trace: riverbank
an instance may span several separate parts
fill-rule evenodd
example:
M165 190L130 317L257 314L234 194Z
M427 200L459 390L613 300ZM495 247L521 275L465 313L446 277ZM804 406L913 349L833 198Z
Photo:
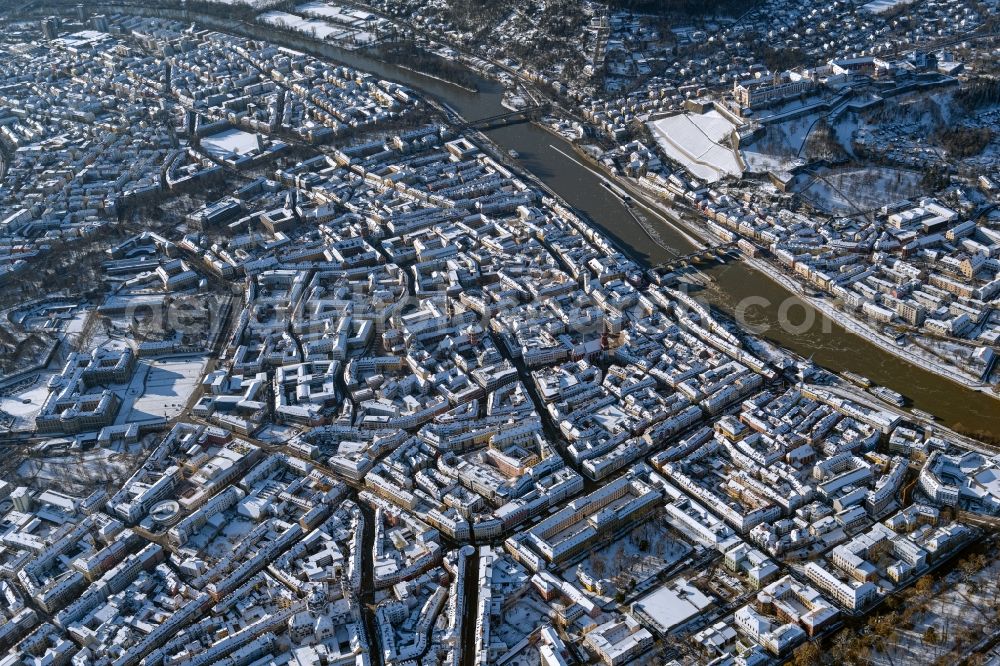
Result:
M683 214L648 196L638 184L624 179L616 178L612 182L626 189L634 199L636 204L648 210L660 220L678 231L696 247L702 248L719 244L720 240L706 228L701 228L684 219ZM924 426L959 441L986 455L993 455L997 450L976 440L961 434L943 424L918 416L907 410L891 405L867 392L857 390L848 382L834 375L835 384L822 386L827 390L868 405L896 414L905 419ZM808 296L802 287L761 260L740 254L740 263L797 298L807 302L847 333L875 342L845 327L841 322L844 318L830 304ZM601 177L614 178L614 175L597 168L588 154L576 144L571 144L576 152L585 162L575 158L554 146L550 146L560 154ZM525 179L542 189L575 212L578 210L529 172ZM480 133L480 137L486 141L483 149L497 153L490 156L503 162L507 161L501 150L491 139ZM647 269L650 263L637 259L630 248L621 249L619 239L612 237L613 243L624 255ZM883 349L901 357L894 341L883 341L894 346ZM959 378L951 378L935 371L934 375L962 384ZM791 354L801 360L806 360L803 354ZM557 135L551 128L542 126L550 134ZM745 329L745 322L736 321L737 325ZM660 243L653 235L649 234L651 240ZM782 353L792 353L782 347ZM905 361L912 363L911 359L900 357ZM683 225L684 229L678 229L676 225ZM696 214L684 208L687 213ZM992 398L998 397L987 393Z
M955 431L938 423L916 415L904 409L888 403L846 381L838 381L837 385L821 385L816 387L847 399L852 400L860 404L874 407L900 416L935 431L941 432L946 435L950 440L958 442L963 446L987 456L992 456L997 454L1000 448Z
M787 289L835 322L849 333L862 337L886 351L939 376L964 386L969 389L981 392L1000 401L1000 395L994 392L990 386L958 374L951 368L922 353L897 345L894 340L872 329L855 318L845 314L826 300L812 296L802 285L782 273L775 267L761 259L742 257L745 262L772 280Z
M424 56L411 58L416 64L403 64L408 61L400 54L385 52L386 46L376 46L369 50L361 51L362 54L374 57L384 64L421 76L452 85L474 95L479 92L478 88L461 81L456 78L450 78L446 75L429 73L428 68L421 69L420 64L429 64L432 59L441 60L442 66L447 65L453 68L460 68L466 71L473 71L451 62L431 52L424 51ZM476 76L482 77L482 73L475 72ZM468 80L471 76L461 77ZM454 74L452 70L448 68L448 72Z
M774 304L750 310L756 325L767 331L754 337L813 362L835 374L847 370L866 375L877 383L907 395L914 406L937 417L940 423L1000 436L1000 420L995 399L923 369L836 325L831 333L825 325L791 331L781 328L781 304L798 296L745 262L733 262L701 269L710 281L699 295L731 320L741 300L761 296ZM506 164L509 150L518 152L515 173L531 173L545 192L567 202L574 212L599 231L624 255L645 266L657 265L689 251L691 237L698 237L708 230L691 220L680 220L676 209L643 204L650 194L635 202L636 210L650 210L637 221L618 197L601 185L602 173L569 156L575 153L574 145L556 132L535 124L525 123L488 130L484 135ZM364 70L409 88L420 100L435 101L460 117L475 120L506 112L502 105L503 87L494 81L482 79L479 94L431 77L378 61L369 54L343 50L333 45L235 20L227 22L217 17L201 17L197 12L163 8L154 9L117 2L113 4L122 12L146 16L160 15L271 42ZM70 14L76 5L65 4L58 8ZM694 233L680 232L678 227L689 229Z
M893 340L833 306L829 301L814 296L797 281L783 274L780 269L763 259L748 257L741 253L740 261L817 310L849 334L859 337L904 361L942 378L1000 401L1000 395L989 385L962 375L954 368L924 353L908 347L901 347ZM605 169L586 152L574 144L575 151L583 160L577 162L627 190L633 198L655 208L673 220L672 225L680 225L709 245L718 245L722 240L714 236L709 230L699 228L661 202L655 199L633 180L620 177ZM690 214L699 214L683 206Z
M478 93L477 89L471 88L455 81L454 81L422 71L400 64L393 65L402 70L406 71L450 85L454 86L466 92L474 94ZM387 65L392 63L385 61Z
M736 318L738 305L747 298L766 299L770 305L753 309L754 318L762 319L763 340L819 365L834 374L847 370L867 375L875 382L907 395L914 407L934 415L942 425L951 425L969 432L1000 433L995 398L914 364L894 347L885 349L835 323L843 316L829 318L817 309L817 325L805 329L780 326L792 298L799 300L798 292L770 278L767 272L742 260L701 269L703 274L713 282L701 294L730 320ZM634 220L624 203L600 183L606 174L592 165L590 157L555 132L534 123L488 131L489 139L503 149L515 149L519 153L518 166L538 177L547 193L556 193L587 221L593 222L618 249L642 266L656 265L690 249L693 236L704 240L694 244L718 245L718 239L710 235L707 226L653 199L647 192L637 192L628 182L625 189L636 196L635 207L651 211L647 221L657 228L651 239L650 229ZM479 107L482 94L474 100L447 99L448 106L466 117L470 102Z
M635 202L669 226L689 243L691 247L699 250L705 249L706 245L688 234L684 228L678 226L664 215L662 211L651 210L642 199ZM679 256L683 254L674 247L669 245L661 238L656 229L637 216L629 210L630 215L643 230L649 238L674 256ZM592 164L594 164L591 156L581 147L575 143L571 143L575 153L585 160L581 161L563 151L555 146L550 146L555 150L584 167L593 170ZM566 139L545 124L538 125L550 133L565 140ZM649 262L636 261L645 268L650 268ZM600 171L594 171L597 175L604 177ZM613 182L609 178L614 177L609 175L608 182Z

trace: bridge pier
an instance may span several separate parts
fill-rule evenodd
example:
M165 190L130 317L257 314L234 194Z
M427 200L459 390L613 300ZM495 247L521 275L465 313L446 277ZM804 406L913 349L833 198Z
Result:
M680 269L704 262L717 261L724 263L728 260L738 258L738 253L736 243L730 243L725 245L708 248L677 257L652 267L647 272L651 280L659 283L664 275L668 275Z
M549 109L549 105L539 105L505 113L469 122L458 126L460 129L474 129L482 131L524 122L528 122L533 120Z

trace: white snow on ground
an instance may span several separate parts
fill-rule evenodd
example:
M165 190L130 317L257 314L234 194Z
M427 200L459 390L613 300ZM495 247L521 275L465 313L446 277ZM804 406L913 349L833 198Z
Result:
M363 45L375 42L377 38L373 33L366 31L358 31L351 34L351 38L352 42L358 45Z
M860 121L856 113L849 112L842 115L834 126L834 131L838 141L850 155L854 155L852 143L854 134L859 127Z
M818 119L810 116L808 116L784 122L774 125L775 130L779 132L783 135L785 143L793 155L801 155L806 141L811 131L813 130Z
M297 6L295 10L301 12L304 16L281 11L268 11L258 16L258 21L298 31L319 39L338 43L348 49L366 46L375 42L378 38L374 33L366 29L371 18L378 26L387 23L382 19L378 19L363 11L344 8L334 5L314 1Z
M125 478L134 469L135 455L123 455L119 452L109 448L98 447L85 452L69 451L59 447L59 453L46 447L38 449L18 466L16 473L18 482L38 488L50 487L54 486L65 492L79 492L94 483L105 483L111 480Z
M374 15L360 10L354 10L334 4L330 4L313 0L309 2L296 6L295 10L304 14L309 15L309 14L332 19L339 23L361 26L367 21L371 19Z
M550 622L549 616L551 611L532 586L527 593L519 597L504 609L502 624L492 630L492 636L505 644L509 650L516 649L516 654L505 653L501 658L506 661L507 666L533 666L540 662L537 646L530 643L524 644L519 643L542 625Z
M754 141L742 150L745 159L749 161L756 159L753 153L770 156L776 159L782 159L793 160L802 154L804 144L809 133L816 123L817 118L812 116L806 116L782 122L774 123L767 126L764 135Z
M231 129L206 137L202 139L201 144L204 150L214 157L223 158L235 154L240 156L256 152L258 148L256 135L237 129Z
M281 11L268 11L257 17L259 21L280 27L284 27L311 35L321 39L326 39L331 36L341 35L346 36L349 32L340 27L335 27L324 21L306 18L293 14Z
M126 423L130 422L139 423L173 418L181 413L187 401L197 386L205 361L202 357L160 360L150 362L142 361L137 367L133 380L123 396L123 403L116 422Z
M683 165L692 175L709 183L714 183L728 176L741 176L743 170L736 152L729 143L729 137L737 127L714 109L704 114L687 113L668 117L649 123L650 130L667 156Z
M875 14L882 14L901 6L909 4L914 0L872 0L860 8L860 11Z
M363 10L354 9L333 3L316 0L311 1L295 6L295 11L305 16L320 19L336 31L325 35L324 39L341 42L356 46L363 46L375 42L378 38L368 28L388 26L388 21Z
M261 441L280 444L286 442L297 434L299 430L293 427L279 424L269 424L255 434L255 438Z
M869 168L840 170L817 175L800 193L818 207L834 215L851 215L874 210L890 203L917 196L922 192L919 173L898 169L873 167Z
M224 514L225 520L209 522L192 535L187 545L208 556L206 559L213 564L227 555L231 554L234 542L239 542L241 538L250 533L254 526L253 522L239 515L233 509L219 515L220 519ZM216 529L217 523L222 525L221 531Z
M755 173L764 173L770 171L787 171L801 165L805 164L805 160L786 157L748 150L742 150L741 152L748 171Z
M960 567L935 584L934 588L927 594L914 594L892 619L896 620L889 635L879 642L879 648L871 652L870 659L873 666L928 666L941 663L959 663L959 659L949 652L954 649L966 654L968 645L977 641L980 636L992 636L997 630L996 610L1000 601L1000 561L989 561L985 567L967 577ZM932 645L924 640L924 632L930 627L934 627L938 638Z
M32 384L19 389L7 396L0 396L0 410L15 417L15 429L26 427L32 424L42 404L47 397L49 392L46 383L53 373L40 373Z

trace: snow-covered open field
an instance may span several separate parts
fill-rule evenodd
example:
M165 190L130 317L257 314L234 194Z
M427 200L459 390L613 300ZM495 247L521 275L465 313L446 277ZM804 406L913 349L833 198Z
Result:
M116 423L140 423L172 418L181 413L187 401L197 386L206 359L199 357L192 358L159 360L150 362L143 361L138 365L132 382L127 390Z
M305 18L297 15L281 11L270 11L262 14L258 17L259 21L272 25L283 27L308 34L321 39L325 39L331 35L344 32L342 28L335 27L324 21Z
M743 170L736 150L732 148L729 138L736 129L735 125L715 110L702 114L684 113L648 123L653 135L667 156L683 165L692 175L709 183L714 183L728 176L741 176Z
M282 11L270 11L260 14L256 19L261 22L298 31L322 40L337 42L346 48L355 48L372 44L377 40L377 36L367 28L375 22L381 22L366 12L345 8L334 4L312 1L296 7L296 11L301 12L302 16Z
M230 129L225 131L203 138L201 144L204 150L214 157L223 158L235 154L240 156L256 152L258 148L256 135L237 129Z
M39 409L49 392L45 382L51 374L44 374L30 386L16 392L9 396L0 397L0 409L14 416L20 417L34 415Z
M296 11L308 15L314 15L333 20L338 23L360 27L367 22L375 19L375 15L365 11L349 8L333 3L321 2L317 0L312 0L295 7Z

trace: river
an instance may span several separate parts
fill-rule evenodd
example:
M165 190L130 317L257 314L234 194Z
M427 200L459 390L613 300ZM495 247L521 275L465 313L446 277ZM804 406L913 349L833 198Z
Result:
M936 416L945 425L1000 436L1000 401L938 376L905 361L837 325L775 281L740 260L702 270L712 280L700 295L725 314L735 318L740 304L751 298L762 304L743 311L742 320L758 328L760 336L803 357L832 372L850 370L909 397L912 406ZM517 150L519 164L586 216L635 261L650 266L691 250L687 235L658 220L654 222L658 242L654 242L619 199L601 185L601 177L578 160L571 143L535 125L524 123L485 132L503 150ZM498 83L478 77L478 92L381 61L365 53L348 51L327 44L283 33L278 41L398 82L451 107L469 121L490 117L508 111L501 105L502 89ZM264 37L264 29L258 25L241 23L200 15L196 18L216 28ZM157 13L195 19L186 12L159 8ZM809 319L811 326L781 326L782 312L794 325ZM133 6L120 8L131 13L145 14L144 8Z
M848 332L764 274L739 260L702 269L712 281L701 296L721 311L734 318L739 305L751 297L762 304L744 310L743 321L763 330L760 336L813 361L831 372L854 371L911 399L912 406L935 415L943 424L1000 435L1000 401L959 385L913 365ZM591 220L636 261L653 265L694 249L684 235L663 222L656 221L656 234L667 249L652 241L648 233L613 194L601 185L600 176L579 162L570 143L537 126L526 123L485 132L501 148L518 152L518 163ZM477 93L366 57L355 52L344 56L348 63L411 87L450 106L469 121L506 112L501 103L502 88L497 83L481 79ZM780 326L782 312L796 327ZM812 320L812 326L797 325Z

